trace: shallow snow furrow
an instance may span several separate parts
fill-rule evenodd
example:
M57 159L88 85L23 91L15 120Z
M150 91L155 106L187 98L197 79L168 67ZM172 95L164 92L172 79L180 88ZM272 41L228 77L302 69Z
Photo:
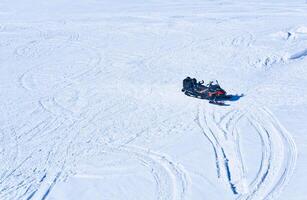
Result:
M81 51L85 55L77 59L75 58L69 62L67 61L62 61L61 59L50 62L44 62L31 68L22 74L18 79L18 81L21 87L28 91L37 92L44 90L47 90L49 94L53 94L62 89L73 84L79 84L83 81L89 82L102 72L99 66L102 60L100 52L92 47L83 44L79 42L71 42L60 48L65 52L65 51ZM51 79L50 74L54 74ZM44 48L40 51L44 52ZM45 82L47 78L48 82Z
M200 105L198 108L197 121L196 121L198 125L201 129L202 133L208 140L211 143L214 153L216 168L218 178L221 178L220 160L218 153L218 142L214 135L209 128L209 131L208 129L207 122L205 116L203 108Z
M28 141L29 145L33 144L32 148L36 147L40 148L38 144L45 144L44 151L39 150L34 152L29 156L22 162L15 169L5 176L0 185L7 185L8 188L12 179L20 180L23 185L16 185L11 189L18 191L16 198L21 198L20 195L25 196L38 196L37 191L42 194L41 183L48 186L44 177L42 178L39 176L40 172L35 170L31 171L32 168L26 169L29 164L25 165L25 161L26 163L35 162L39 166L39 170L43 169L48 171L53 167L62 166L64 167L69 153L67 150L71 145L72 140L74 139L73 135L76 133L79 133L80 127L75 123L70 124L66 122L66 124L62 124L58 127L52 127L43 132L46 133L46 138L42 137L37 138L31 137L32 141ZM28 184L30 184L30 182L22 176L20 178L18 175L22 169L24 174L31 173L34 178L35 176L38 182L39 178L39 184L34 184L31 190L25 186ZM66 147L66 155L62 153ZM22 141L28 138L20 138ZM24 190L27 190L22 194L20 193ZM49 139L49 143L45 142ZM49 149L49 153L45 151ZM48 174L49 179L52 178ZM51 144L54 143L54 145Z
M240 118L244 116L245 115L238 110L233 110L233 112L231 114L224 116L222 120L218 123L219 122L216 122L218 126L224 133L226 140L229 137L233 137L233 130L235 127L235 126L240 119Z
M171 200L184 199L186 193L188 189L188 179L186 173L183 168L174 163L164 156L158 154L158 153L148 150L142 149L137 147L129 146L123 146L119 148L111 148L105 152L107 153L110 152L120 154L127 154L130 158L134 158L147 168L149 168L150 171L155 180L157 189L158 199L161 200Z
M262 158L259 170L254 180L250 183L249 188L249 192L240 196L238 199L267 199L276 198L280 193L282 189L285 185L291 176L295 167L296 157L297 156L295 144L291 137L287 132L272 114L265 108L258 108L250 111L249 121L258 133L261 139L262 147Z
M30 194L29 190L29 199L33 198L36 199L46 199L57 182L60 178L62 179L66 177L69 172L71 165L75 164L77 154L83 150L74 145L78 141L77 138L80 133L80 131L85 129L89 125L86 120L81 121L67 122L60 127L53 130L53 137L51 137L54 142L54 144L49 147L49 152L46 152L47 155L39 155L45 159L40 158L45 164L41 163L43 167L45 165L44 171L46 171L43 176L38 176L37 179L39 179L38 184L37 183Z
M261 141L262 147L262 153L260 165L259 169L255 177L251 182L248 187L248 191L246 194L242 194L238 199L251 199L255 198L255 196L259 191L265 182L268 176L271 169L272 156L271 151L272 153L272 148L270 136L267 130L264 129L255 119L256 118L251 117L251 119L247 118L250 123L252 127L256 129Z
M236 129L237 124L240 120L246 113L239 110L235 110L232 114L225 117L220 125L218 125L219 129L226 133L227 137L223 142L222 151L223 156L225 160L225 165L227 172L227 177L231 188L234 194L244 193L246 189L245 187L246 183L245 172L245 166L242 157L241 149L240 149L238 133ZM231 178L232 174L236 177ZM231 155L227 157L227 154Z
M16 160L18 155L19 149L19 147L16 132L13 130L7 131L9 130L1 130L0 145L0 161L3 165L1 166L0 179L0 186L3 181L4 178L6 177L10 170L11 169L16 165Z
M290 56L290 59L294 60L302 58L306 56L307 56L307 49L305 49L301 51L294 54Z
M242 162L242 157L236 140L239 137L234 138L232 133L229 129L229 127L234 127L241 118L243 114L238 111L228 111L226 114L222 115L221 119L217 120L214 113L215 111L211 109L208 105L206 108L200 108L204 111L199 116L199 123L203 131L204 135L208 138L212 145L215 153L216 162L218 177L222 177L229 184L231 189L234 194L237 194L245 190L245 184L244 165ZM223 168L219 167L223 163Z
M34 31L38 33L38 36L31 40L21 45L14 49L14 55L17 57L24 57L32 59L41 58L44 56L50 56L56 51L67 46L67 44L70 44L79 40L79 33L75 32L72 32L58 31L55 33L51 30L45 30L38 28L32 28Z
M104 189L111 194L122 193L129 199L141 198L148 191L156 192L151 197L161 200L196 199L209 198L252 200L278 198L293 173L297 157L295 142L272 113L266 108L255 109L242 105L248 101L256 101L264 97L266 105L276 106L275 99L280 99L280 105L291 104L291 112L296 113L300 106L296 94L287 100L275 97L284 95L283 80L287 85L288 91L303 91L297 94L304 94L304 78L305 70L303 63L307 57L306 41L307 31L304 20L307 4L295 2L272 2L217 1L181 2L157 0L153 2L131 1L93 1L86 3L76 0L48 2L32 6L33 0L18 3L13 0L0 2L0 63L1 67L0 140L0 199L49 199L53 194L63 196L56 191L59 182L79 171L105 164L105 158L110 159L110 166L107 172L96 168L100 180L80 180L85 186L103 182L89 196L100 195ZM238 101L234 100L229 107L213 106L205 103L199 105L195 119L193 109L199 100L188 99L178 91L181 78L188 75L209 80L215 77L227 84L229 92L241 91L250 94ZM213 173L216 167L217 179L211 178L216 174L203 174L199 164L208 160L213 160ZM128 175L118 180L108 174L117 167ZM202 144L209 145L211 155L200 162ZM182 165L177 164L178 159L196 175L191 182ZM167 150L173 158L143 148ZM139 182L132 192L123 187L131 182ZM246 157L248 153L260 155L254 158ZM71 182L67 181L63 190L69 189ZM175 158L181 153L192 156ZM197 131L202 135L184 135ZM210 142L198 141L200 136ZM205 179L209 187L201 185ZM72 184L79 184L78 180L72 180ZM154 187L142 189L152 183ZM289 189L295 188L298 183L294 183ZM243 130L251 129L245 136ZM224 186L215 186L222 181ZM187 113L176 111L186 109ZM302 124L298 119L294 124ZM258 143L250 140L256 138ZM135 173L134 168L141 169ZM113 187L108 184L119 184ZM273 64L277 66L268 69ZM247 134L253 134L250 139Z
M9 172L3 173L0 185L8 185L3 188L10 187L11 179L18 175L19 171L24 170L24 174L32 173L36 179L40 179L39 184L32 184L22 177L17 178L25 184L31 185L31 187L19 188L21 185L12 186L20 192L15 194L17 198L27 197L27 199L38 198L46 198L60 176L62 172L57 175L48 174L48 179L43 178L39 178L39 171L43 169L47 171L61 166L61 171L66 170L63 174L67 171L65 167L67 159L71 161L70 165L75 163L75 159L71 158L82 150L76 150L75 140L81 130L86 129L88 125L91 125L86 118L80 118L68 108L57 101L56 96L58 92L68 91L72 85L76 86L83 82L88 83L100 73L99 63L101 62L102 58L99 51L89 46L75 41L80 37L74 35L67 37L52 38L47 37L41 38L29 42L25 45L16 48L14 52L16 57L26 57L33 60L40 59L43 64L35 65L22 74L18 79L18 83L28 94L35 95L39 94L38 107L34 114L38 116L39 114L48 113L48 117L44 117L44 119L37 122L29 123L25 118L26 123L18 131L18 142L22 143L25 142L29 146L38 151L29 156L22 154L19 159L26 157L31 162L35 162L39 170L31 172L31 168L25 170L22 162L20 166ZM71 62L65 62L58 58L54 57L57 53L61 52L69 57L69 54L77 51L82 52L82 56L77 58L71 57ZM48 57L56 59L49 62L44 61ZM54 181L50 185L48 181L55 177ZM40 147L40 144L46 144L44 148ZM47 90L48 96L42 92ZM33 116L29 117L32 121Z
M288 132L280 123L276 118L268 109L264 107L260 110L268 117L269 122L274 126L274 128L281 138L284 146L284 158L282 166L279 173L279 178L276 182L274 186L271 190L266 196L265 198L272 198L278 196L286 184L287 184L293 173L295 168L297 156L297 151L295 143L291 136Z
M201 114L199 113L198 121L204 133L212 145L216 154L217 163L224 164L225 171L220 175L228 181L234 194L240 194L237 199L266 199L276 197L293 172L296 158L296 150L294 142L289 135L272 114L265 108L242 111L238 110L234 110L228 111L217 120L213 110L207 106L206 111ZM260 138L262 147L261 156L261 162L257 173L252 181L248 185L246 178L246 169L240 148L239 135L237 124L245 115L251 125L257 132ZM218 171L222 169L217 165ZM205 114L205 118L200 116Z
M243 178L246 178L246 172L247 172L244 160L243 159L243 155L241 151L240 140L240 134L238 130L237 131L237 127L234 127L233 131L232 129L232 135L234 138L236 145L235 150L236 148L238 159L239 159L240 167L242 170L242 174L241 174ZM242 113L242 116L238 118L237 122L244 116Z
M20 167L21 169L21 166L25 163L31 158L32 158L32 154L28 156L23 160L14 168L0 181L0 185L3 184L6 180L7 179L11 177L11 175L13 175Z
M45 200L48 196L50 192L55 185L59 178L61 174L61 172L57 173L56 177L55 177L47 190L41 199L41 200Z
M220 117L219 121L217 121L218 124L222 124L223 122L226 118L227 117L232 114L232 113L238 111L234 109L230 109L232 110L228 111Z
M232 177L229 165L229 161L223 148L221 148L221 149L223 156L224 160L224 164L225 168L228 181L230 185L231 189L233 193L234 194L238 194L237 189L235 185L232 181Z

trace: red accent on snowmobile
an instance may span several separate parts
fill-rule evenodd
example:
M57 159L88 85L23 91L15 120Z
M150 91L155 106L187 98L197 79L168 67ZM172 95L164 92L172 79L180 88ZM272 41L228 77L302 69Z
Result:
M226 92L220 90L216 92L215 95L219 96L220 95L224 95Z
M224 104L222 103L220 98L226 98L226 91L222 89L218 83L217 81L215 85L213 82L211 82L207 85L203 85L204 82L203 81L199 82L197 82L197 80L193 78L187 77L187 78L183 80L183 87L182 92L183 92L188 96L195 97L195 98L211 100L212 102L210 103L212 103L220 105Z

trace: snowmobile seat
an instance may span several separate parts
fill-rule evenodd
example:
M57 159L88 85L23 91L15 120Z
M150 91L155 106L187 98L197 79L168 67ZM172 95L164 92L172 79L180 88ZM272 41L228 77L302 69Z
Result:
M196 89L198 93L205 93L208 89L209 88L205 86L200 83L198 83Z
M193 81L194 80L189 77L188 77L184 79L183 82L183 90L182 88L183 91L186 90L190 91L193 90L194 86Z

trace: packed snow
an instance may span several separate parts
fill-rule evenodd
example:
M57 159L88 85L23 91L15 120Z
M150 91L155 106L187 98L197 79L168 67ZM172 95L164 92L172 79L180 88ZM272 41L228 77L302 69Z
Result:
M241 200L254 199L306 200L307 155L307 2L303 0L253 0L249 1L237 0L70 0L41 1L37 0L1 0L0 6L0 199L7 200L77 200L97 199L110 200ZM181 92L183 79L188 76L206 81L217 80L229 94L245 94L241 98L227 102L230 106L211 105L208 101L186 96Z

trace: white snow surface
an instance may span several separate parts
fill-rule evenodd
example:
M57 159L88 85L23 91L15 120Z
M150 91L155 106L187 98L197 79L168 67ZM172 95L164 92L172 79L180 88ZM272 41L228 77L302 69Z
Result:
M296 200L306 200L307 153L307 2L303 0L254 0L250 1L238 0L56 0L49 1L29 0L1 0L0 6L0 199L7 200L21 199L26 200L86 200L91 199L114 200L261 200L265 199ZM228 102L231 106L219 106L210 104L205 100L188 97L181 92L182 80L187 76L195 77L206 81L217 80L229 94L245 94L239 100Z

